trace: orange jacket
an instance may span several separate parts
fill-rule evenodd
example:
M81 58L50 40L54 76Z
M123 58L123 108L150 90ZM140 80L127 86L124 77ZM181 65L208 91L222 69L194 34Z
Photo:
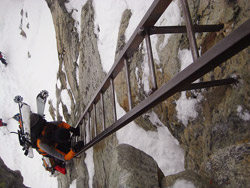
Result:
M57 144L56 144L53 146L49 146L49 145L42 142L41 139L37 139L37 143L38 151L41 155L49 155L63 161L67 160L71 160L75 155L75 153L72 149L67 153L65 153L61 151L56 148ZM53 123L58 126L56 127L68 129L70 128L70 125L64 122L53 122ZM42 135L46 134L45 133L45 130L43 130Z

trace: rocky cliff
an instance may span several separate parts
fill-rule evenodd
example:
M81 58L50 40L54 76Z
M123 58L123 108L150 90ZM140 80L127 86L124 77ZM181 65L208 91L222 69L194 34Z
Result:
M2 159L0 157L0 187L3 188L26 188L26 187L23 183L23 178L20 172L21 171L13 171L8 168L4 163Z
M153 159L145 153L127 145L119 145L115 133L93 147L93 154L95 169L92 187L170 187L178 180L191 181L197 187L246 187L250 184L249 173L250 166L249 121L250 73L249 58L249 47L203 77L200 81L206 81L231 77L235 77L239 80L237 84L212 88L179 93L152 109L185 150L185 171L178 174L165 177ZM81 33L77 32L75 21L65 7L66 0L46 0L52 14L56 32L59 63L57 93L56 119L65 118L70 124L74 125L105 76L102 66L97 44L98 37L94 31L95 12L92 0L88 0L81 10ZM189 1L193 22L202 25L224 23L224 28L221 32L197 34L200 53L204 53L216 43L249 18L250 9L248 0L232 1L225 0L219 1ZM188 50L188 42L185 34L173 35L164 44L165 35L160 35L155 39L157 55L160 61L156 64L157 82L159 87L173 77L181 68L180 54ZM143 86L143 72L144 48L143 44L132 58L130 69L132 90L132 97L134 105L138 103L148 95ZM68 175L58 177L59 187L69 187L70 182L77 178L77 187L88 187L89 176L84 160L86 156L83 154L69 165ZM181 121L178 106L182 98L196 101L195 109L196 113L195 117L188 117L186 121ZM118 103L126 110L128 110L127 92L123 72L115 80ZM125 43L125 34L132 12L128 9L123 12L120 28L116 53L120 51ZM156 131L156 126L145 115L136 120L137 124L146 130ZM61 92L67 92L71 100L71 109L68 109L61 99ZM113 121L111 115L107 115L106 120L108 124ZM106 100L110 99L108 92L104 96ZM111 113L111 107L107 106L107 111ZM63 114L59 113L59 108L63 108ZM98 123L98 132L101 128L101 123Z

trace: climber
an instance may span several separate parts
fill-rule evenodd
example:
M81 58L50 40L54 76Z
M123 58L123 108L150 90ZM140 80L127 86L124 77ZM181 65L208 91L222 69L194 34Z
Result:
M30 120L31 130L31 134L32 146L36 148L37 150L41 155L53 157L62 161L64 161L71 160L75 155L84 145L83 141L78 142L72 147L71 148L70 133L71 132L76 136L80 136L80 131L78 126L78 128L74 128L72 127L68 124L62 121L56 121L48 122L41 116L37 114L31 113Z
M0 117L0 127L7 126L7 123L4 123Z
M7 63L3 56L2 52L0 50L0 59L2 63L6 66L7 66Z

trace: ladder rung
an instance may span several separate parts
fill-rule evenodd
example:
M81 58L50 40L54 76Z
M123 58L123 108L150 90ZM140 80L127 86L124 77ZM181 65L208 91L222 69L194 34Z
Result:
M102 118L103 132L106 128L105 121L105 113L104 104L103 93L100 93L101 99L102 113Z
M83 135L82 137L83 133L82 134L83 126L83 121L82 119L81 124L77 125L79 126L80 135L79 136L81 141L83 139Z
M133 109L132 108L132 103L131 88L130 79L129 66L127 58L124 58L125 70L126 80L127 84L128 96L128 100L129 110Z
M196 41L194 31L194 27L193 27L190 13L188 5L187 0L181 0L181 4L183 9L184 15L184 19L186 24L188 40L189 40L189 44L191 49L193 60L194 61L196 61L198 59L199 55Z
M90 122L91 123L90 117L91 119L90 112L88 112L88 121L89 135L89 142L90 142L92 137L91 133L91 131L92 133L91 128Z
M113 78L110 78L111 92L112 98L111 96L112 101L113 113L113 117L115 123L117 120L116 108L115 97L115 95L114 82Z
M232 78L227 78L229 79L225 79L210 81L197 83L193 83L183 88L181 91L191 90L195 89L199 89L213 87L217 86L228 85L233 83L237 81L236 79Z
M97 124L96 111L96 105L94 102L93 106L94 110L93 108L94 114L94 137L97 136Z
M149 33L150 35L157 34L163 34L180 33L187 33L187 31L186 26L162 26L160 27L154 26L150 28ZM217 32L224 28L224 24L219 24L217 25L193 25L194 31L195 32L199 33L206 32Z
M83 140L86 145L86 127L85 118L83 118L83 123L80 128L81 129L80 132L81 136L82 134L83 132ZM82 135L81 138L82 140ZM83 130L82 131L82 129L83 129Z
M147 51L149 62L150 73L151 73L152 89L153 91L157 89L157 85L155 73L154 63L152 49L150 38L150 36L148 30L146 30L146 36L145 34L146 43Z

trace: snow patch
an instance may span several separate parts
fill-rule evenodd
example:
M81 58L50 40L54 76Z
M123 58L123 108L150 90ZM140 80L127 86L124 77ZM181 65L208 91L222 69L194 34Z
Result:
M62 84L61 83L60 79L57 79L56 85L58 89L61 89Z
M93 151L93 147L92 147L86 151L86 155L85 162L86 165L88 170L89 180L89 187L92 188L93 186L93 179L95 171L94 166ZM90 131L88 122L87 121L86 128L86 141L87 143L90 142Z
M62 72L64 72L66 79L66 87L67 89L71 89L70 85L69 84L67 73L65 68L64 61L62 64Z
M198 114L197 109L197 103L200 101L196 99L187 99L185 90L184 92L181 92L181 97L176 101L176 105L177 117L186 127L188 125L188 121L191 119L192 120L196 118L197 118Z
M91 148L87 150L86 153L85 163L87 167L89 176L89 187L92 188L93 186L93 179L95 170L94 167L93 152L93 148Z
M144 60L142 66L143 73L142 76L142 81L144 89L145 92L148 93L150 92L150 84L149 79L151 78L150 74L150 70L149 65L148 56L146 55L144 55Z
M184 70L184 69L190 65L193 61L192 58L191 51L187 49L182 49L184 50L179 50L178 54L179 60L180 58L181 67L180 71Z
M115 51L116 47L119 29L121 18L123 12L126 8L127 7L125 1L110 0L108 1L98 0L94 0L93 2L95 10L95 31L98 37L98 47L104 71L108 72L112 66L114 62Z
M77 180L76 179L71 182L73 183L71 183L69 188L77 188Z
M80 38L81 28L81 14L82 8L85 4L88 1L86 0L71 0L67 2L66 1L65 6L66 8L69 13L72 13L72 17L75 21L75 28L76 28L79 35L79 39Z
M237 114L242 120L246 121L250 121L250 115L247 109L244 110L244 112L242 106L238 105L237 110Z
M62 103L60 103L58 109L60 116L61 114L62 120L63 121L65 121L63 113L63 110Z
M188 188L196 188L196 186L191 182L183 179L181 180L177 180L171 188L185 188L183 187Z
M80 82L79 81L79 69L80 59L80 55L79 53L77 60L76 74L76 79L78 87Z
M181 24L183 20L181 16L181 11L178 5L178 1L176 0L174 1L172 1L168 8L166 10L162 15L155 25L158 26L176 26ZM168 41L172 34L165 34L164 37L164 41L160 43L159 50L161 50L167 45ZM156 60L156 64L159 60L159 58L156 49L158 48L154 47L156 48L153 48L153 53ZM157 41L158 37L156 38L151 37L152 45L152 46L157 44Z
M71 101L70 97L68 93L68 91L69 90L65 89L61 91L61 99L63 103L63 104L67 106L68 112L70 115L71 111Z
M188 99L186 96L186 91L182 91L184 92L181 92L181 97L176 101L176 105L177 117L186 127L188 125L188 121L197 118L198 114L197 110L198 104L202 99L203 98L202 95L198 94L196 99L190 98ZM179 50L179 54L178 54L181 64L181 71L183 70L192 63L192 56L190 50L184 49L183 50Z
M129 40L132 35L142 19L145 14L153 2L153 0L146 0L148 1L142 0L135 0L137 1L131 0L126 0L127 8L131 10L132 14L128 27L125 34L126 38L126 43Z

